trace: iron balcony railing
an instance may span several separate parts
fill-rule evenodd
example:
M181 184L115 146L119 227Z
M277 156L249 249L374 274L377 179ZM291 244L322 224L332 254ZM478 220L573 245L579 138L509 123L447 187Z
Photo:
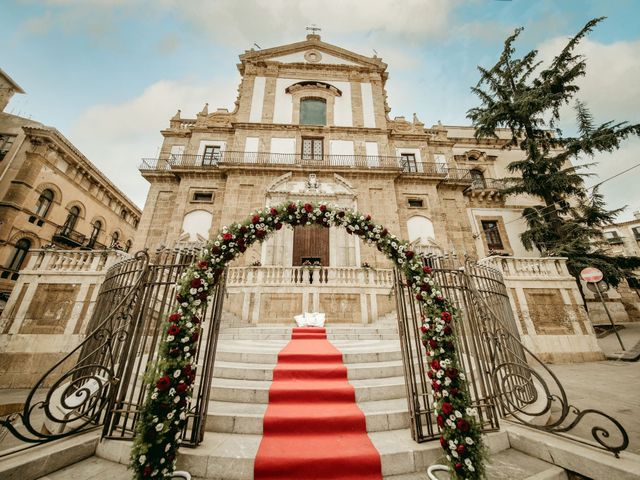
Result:
M500 179L488 178L473 178L470 185L467 189L467 191L478 191L487 190L500 191L506 188L506 184L504 180Z
M53 240L59 243L63 244L67 246L76 247L83 245L86 239L86 236L65 225L58 227L53 237Z
M325 155L255 152L224 151L209 155L172 155L162 158L145 158L139 167L141 171L166 171L187 168L217 168L227 165L302 166L306 167L327 168L387 169L414 175L425 175L440 178L444 180L471 182L470 170L464 169L450 168L443 164L432 162L422 162L408 161L399 156L341 155Z

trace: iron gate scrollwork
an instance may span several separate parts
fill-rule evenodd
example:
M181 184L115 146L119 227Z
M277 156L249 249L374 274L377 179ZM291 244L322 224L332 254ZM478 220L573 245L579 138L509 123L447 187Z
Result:
M1 422L2 426L15 437L26 443L45 443L95 428L102 424L108 415L113 395L120 385L126 365L129 344L134 335L140 289L147 271L148 257L144 251L134 257L118 263L109 270L103 283L87 331L90 332L83 341L48 370L30 390L21 412L10 416Z
M456 348L467 379L474 409L484 432L498 429L499 417L536 429L563 436L572 440L609 451L617 455L629 445L629 438L623 426L613 417L596 409L579 409L570 403L562 384L552 370L521 342L501 272L468 260L462 262L452 255L423 255L424 263L432 268L434 278L446 296L461 313L455 327L457 339ZM396 271L396 292L399 330L412 434L415 441L421 442L439 437L430 383L426 376L425 356L427 350L422 346L420 327L422 322L419 308L400 271ZM597 421L590 429L583 422L587 417Z

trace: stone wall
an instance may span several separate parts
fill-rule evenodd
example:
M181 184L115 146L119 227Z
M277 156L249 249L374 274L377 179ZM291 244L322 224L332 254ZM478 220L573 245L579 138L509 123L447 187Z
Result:
M97 298L100 286L109 267L128 256L120 251L83 251L37 250L32 253L28 266L22 271L15 288L0 319L0 388L30 388L56 362L62 358L82 341Z
M553 363L580 362L602 360L604 356L599 347L589 318L587 314L575 280L568 272L565 258L536 258L491 257L481 260L482 264L499 270L503 275L509 298L516 319L516 323L522 343L545 362Z

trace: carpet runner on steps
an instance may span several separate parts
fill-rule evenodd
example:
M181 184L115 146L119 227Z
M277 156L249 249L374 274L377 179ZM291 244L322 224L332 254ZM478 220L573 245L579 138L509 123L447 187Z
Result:
M347 381L347 371L342 361L342 355L326 338L326 329L314 327L293 328L291 342L278 354L278 362L273 373L273 382L269 391L269 402L264 418L263 436L254 465L254 480L382 480L380 455L367 435L365 418L355 401L355 390Z

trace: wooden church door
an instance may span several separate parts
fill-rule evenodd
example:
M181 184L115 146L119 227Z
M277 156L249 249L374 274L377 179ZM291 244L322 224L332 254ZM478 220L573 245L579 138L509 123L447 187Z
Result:
M323 266L329 266L329 228L318 226L308 226L304 227L298 226L294 230L293 255L293 266L301 266L306 260L312 264L318 262Z

